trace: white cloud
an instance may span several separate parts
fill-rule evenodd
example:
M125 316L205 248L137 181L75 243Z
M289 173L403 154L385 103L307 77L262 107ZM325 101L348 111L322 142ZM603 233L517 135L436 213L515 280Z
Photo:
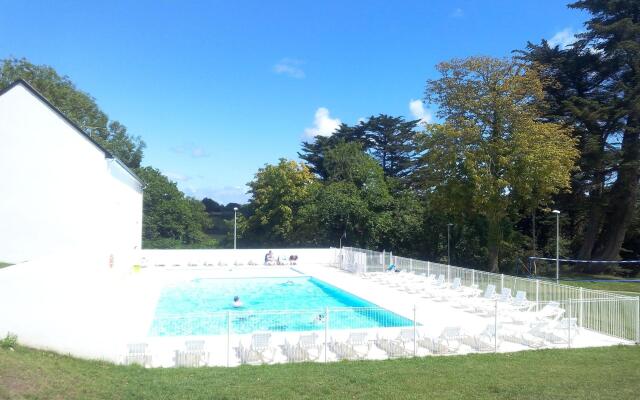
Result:
M329 136L334 133L336 129L340 126L341 122L339 118L331 118L330 113L328 109L324 107L321 107L316 110L314 120L314 127L306 128L304 132L305 136L312 138L316 136Z
M464 16L464 14L463 9L459 8L455 8L450 15L451 17L456 18L460 18Z
M558 46L562 49L566 48L572 44L577 40L575 31L574 33L572 28L566 28L556 33L552 38L551 37L548 41L549 46L552 47Z
M304 64L304 61L290 58L284 58L274 65L273 71L278 74L283 74L296 79L302 79L306 77L305 73L301 67L302 64Z
M432 115L430 111L424 108L424 104L421 100L417 100L411 99L409 103L409 109L411 113L415 119L419 119L421 123L430 123L432 119Z

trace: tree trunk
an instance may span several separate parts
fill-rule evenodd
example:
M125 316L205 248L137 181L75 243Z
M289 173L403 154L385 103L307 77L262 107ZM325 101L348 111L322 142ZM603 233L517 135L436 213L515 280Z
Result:
M585 152L584 158L594 160L588 163L589 167L594 169L593 176L592 187L589 193L588 202L589 206L588 208L589 212L581 246L578 252L578 259L587 260L591 260L593 256L595 246L601 229L604 216L604 211L603 194L605 182L604 161L605 144L606 140L599 128L590 123L585 123L592 138L597 138L597 147L593 148L586 145L582 152ZM590 267L589 265L584 268L584 272L589 272Z
M500 244L502 240L502 234L500 225L501 221L499 218L489 217L488 220L488 233L487 237L488 259L488 263L489 271L495 273L499 273L499 252Z
M612 188L610 201L608 205L606 222L602 231L600 242L596 256L602 260L615 260L619 258L619 254L628 228L632 221L638 196L638 180L640 176L640 135L638 131L640 118L636 115L629 117L622 141L622 161L619 167L617 179Z

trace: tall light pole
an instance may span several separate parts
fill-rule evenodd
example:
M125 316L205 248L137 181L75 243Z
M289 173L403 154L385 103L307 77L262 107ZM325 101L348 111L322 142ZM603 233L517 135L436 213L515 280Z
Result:
M236 207L234 207L234 251L237 247L237 214L238 208Z
M449 265L451 264L450 259L450 227L454 225L452 223L448 223L447 226L447 249L448 253L447 264Z
M559 283L559 219L560 211L555 209L551 212L555 214L556 214L556 283Z

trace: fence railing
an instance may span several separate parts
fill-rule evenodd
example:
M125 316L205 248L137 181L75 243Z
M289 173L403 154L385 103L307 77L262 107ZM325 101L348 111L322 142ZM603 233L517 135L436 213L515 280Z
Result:
M599 299L531 302L532 307L525 311L514 308L510 303L497 300L468 299L466 303L472 324L467 321L452 325L438 325L437 330L428 319L418 317L422 312L434 310L414 306L412 316L401 316L379 307L355 307L276 311L236 311L156 316L150 335L152 342L131 344L122 362L143 364L149 366L235 366L245 364L263 364L310 361L325 362L344 360L380 359L434 355L510 351L545 348L564 348L609 345L623 342L610 337L638 339L637 326L617 317L615 313L622 312L632 315L638 304L637 300L629 298ZM609 337L597 332L609 332Z
M580 306L579 310L573 310L578 319L579 326L622 339L640 342L640 299L611 292L581 288L538 279L525 278L459 267L438 263L395 256L390 253L353 248L343 247L340 253L338 267L355 273L385 272L393 263L396 269L422 275L442 275L447 283L451 283L454 279L459 278L463 286L476 287L483 291L490 285L494 285L499 293L504 288L510 288L513 294L524 290L528 299L540 304L553 301L568 305L572 301L571 309Z

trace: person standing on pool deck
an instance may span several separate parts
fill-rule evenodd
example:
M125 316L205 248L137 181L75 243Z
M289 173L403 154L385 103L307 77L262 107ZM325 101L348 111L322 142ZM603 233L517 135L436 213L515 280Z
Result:
M239 296L235 296L233 300L233 306L234 308L238 308L243 307L243 303L240 300Z

